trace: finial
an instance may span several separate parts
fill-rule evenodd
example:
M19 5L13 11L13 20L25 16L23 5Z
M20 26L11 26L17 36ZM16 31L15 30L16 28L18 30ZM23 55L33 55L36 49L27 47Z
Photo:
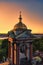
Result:
M20 11L19 22L22 22L21 11Z
M20 14L21 16L21 12L20 10Z

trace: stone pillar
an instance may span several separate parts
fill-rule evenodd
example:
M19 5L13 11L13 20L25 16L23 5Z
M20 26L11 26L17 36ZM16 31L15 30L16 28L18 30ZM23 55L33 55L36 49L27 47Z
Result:
M25 51L26 61L26 65L28 64L28 50L27 45Z
M32 42L30 42L29 46L30 44L30 60L32 60Z
M12 43L10 43L11 45L11 51L8 52L11 52L10 57L10 62L12 65Z
M29 64L32 65L31 60L32 62L32 42L30 42L29 45L29 52L30 50L29 54L30 60L29 59Z
M29 47L29 43L27 43L27 58L29 61L29 52L30 48Z
M14 65L14 42L12 45L12 64Z
M8 40L9 41L8 46L8 55L10 64L14 65L14 47L13 38L9 37Z
M11 55L11 45L9 41L8 46L8 61L10 59Z
M27 47L25 50L25 55L27 58Z
M16 65L19 65L19 46L20 45L16 44Z
M9 63L13 65L14 65L14 45L11 43L9 43L8 54Z
M16 65L16 42L14 45L14 64Z
M14 46L14 63L15 65L19 65L19 45L15 43Z

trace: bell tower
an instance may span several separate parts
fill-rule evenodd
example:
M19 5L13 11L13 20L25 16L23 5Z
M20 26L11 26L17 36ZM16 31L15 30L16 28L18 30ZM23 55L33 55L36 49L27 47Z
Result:
M21 16L21 11L20 11L20 15L19 15L19 22L14 26L14 30L12 30L8 32L8 41L10 42L8 43L8 58L9 58L9 64L11 64L11 65L21 65L21 64L23 65L22 63L24 63L24 65L26 64L27 65L27 63L29 63L29 61L31 62L31 59L32 59L32 41L33 41L33 36L31 32L31 29L27 29L27 26L24 23L22 23L22 16ZM18 32L22 30L22 32ZM15 32L17 33L15 34ZM21 48L21 51L20 51ZM25 59L25 62L24 62ZM21 52L21 51L23 51ZM26 58L28 58L26 59ZM23 53L22 53L23 52ZM27 62L28 61L28 62Z

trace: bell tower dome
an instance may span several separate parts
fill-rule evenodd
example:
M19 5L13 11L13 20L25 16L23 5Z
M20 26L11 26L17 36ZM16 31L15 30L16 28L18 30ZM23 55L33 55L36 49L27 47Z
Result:
M22 19L21 12L20 10L19 21L14 27L14 30L23 29L27 29L26 25L23 23L22 24Z

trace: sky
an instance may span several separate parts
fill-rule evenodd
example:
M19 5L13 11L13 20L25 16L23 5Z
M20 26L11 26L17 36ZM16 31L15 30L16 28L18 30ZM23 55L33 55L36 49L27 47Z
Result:
M22 16L22 21L27 27L27 28L32 30L32 33L43 33L43 0L0 0L0 33L7 33L8 31L13 29L15 24L19 22L19 17L20 13L19 13L21 10L22 14L21 12Z

